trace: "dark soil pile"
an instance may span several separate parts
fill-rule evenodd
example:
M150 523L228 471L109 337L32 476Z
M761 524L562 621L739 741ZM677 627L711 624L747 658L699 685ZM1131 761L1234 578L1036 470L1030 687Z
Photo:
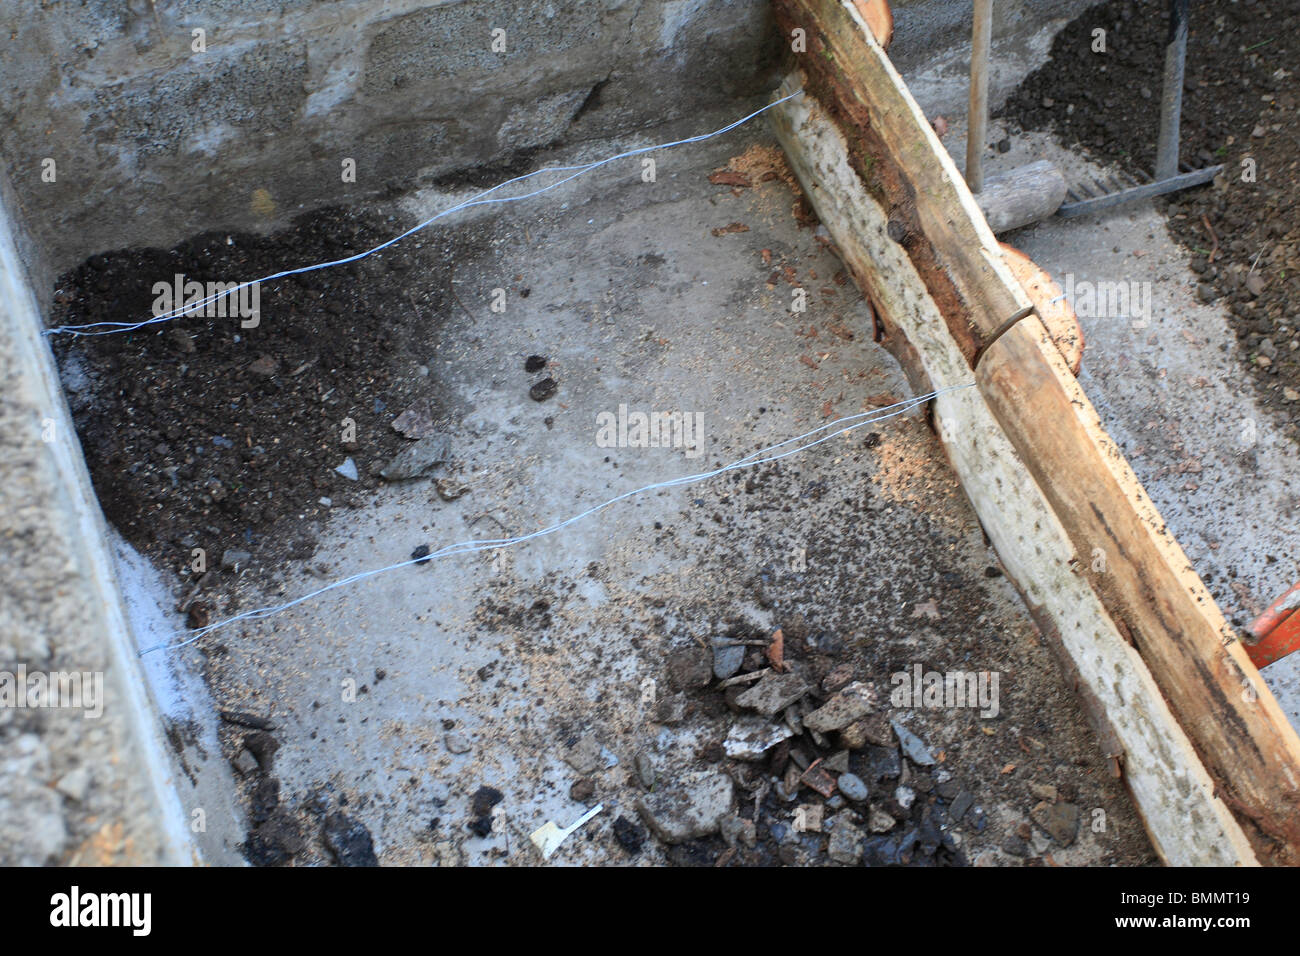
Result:
M189 316L126 333L89 337L57 336L54 340L89 469L106 516L133 546L177 571L190 563L191 548L204 547L210 567L228 550L253 554L251 566L267 568L282 557L310 558L313 548L311 526L333 507L356 506L361 493L378 485L377 468L406 442L389 424L412 401L431 401L437 414L436 380L415 370L430 362L429 343L450 298L450 269L412 270L409 245L428 244L440 262L450 263L452 250L427 233L356 263L262 284L259 325L244 329L240 318ZM375 246L398 231L393 223L333 208L301 218L292 228L274 236L204 234L171 249L135 249L97 255L59 279L55 293L54 324L144 320L152 315L154 282L172 282L176 273L203 283L245 281L296 266L338 258ZM351 457L359 467L355 482L334 470Z
M1233 4L1193 5L1183 101L1181 158L1195 165L1226 164L1218 186L1193 189L1159 200L1175 237L1196 255L1191 266L1201 277L1201 300L1225 299L1263 402L1294 417L1300 384L1300 342L1296 328L1300 307L1300 86L1294 71L1300 70L1300 0L1242 0ZM1111 0L1087 11L1055 37L1050 60L1023 83L1001 112L1024 129L1047 129L1100 160L1151 173L1154 165L1167 20L1165 0ZM1105 29L1106 53L1093 52L1093 30Z

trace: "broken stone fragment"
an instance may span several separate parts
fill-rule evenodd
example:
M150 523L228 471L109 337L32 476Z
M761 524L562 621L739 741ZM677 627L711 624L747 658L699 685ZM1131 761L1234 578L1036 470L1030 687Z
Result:
M442 500L450 502L462 497L470 490L469 486L449 478L438 478L435 483L437 493Z
M718 833L722 819L732 812L734 801L734 786L730 777L718 771L697 771L686 773L672 781L659 791L638 797L636 807L643 821L660 840L670 844L676 844Z
M713 674L716 678L724 680L733 676L739 672L743 664L747 647L733 642L729 638L723 637L714 638L713 647Z
M227 550L223 552L221 564L224 569L234 569L241 566L245 566L251 561L252 557L251 553L243 551L231 550Z
M895 736L888 720L883 714L870 714L840 729L840 741L843 746L851 750L859 750L869 745L888 747L895 747Z
M804 696L808 691L808 685L795 673L769 674L752 687L737 697L737 703L744 708L753 710L765 716L773 716Z
M842 813L828 821L830 828L830 835L828 843L828 854L833 861L846 865L856 865L860 863L863 855L863 841L865 836L859 828L854 825L849 814Z
M593 736L587 736L580 739L567 749L564 755L564 759L575 771L584 776L588 776L602 768L605 762L602 756L602 746Z
M752 847L756 844L757 836L756 826L754 822L733 814L723 818L720 824L720 834L727 845L733 847L742 844L748 847Z
M1043 800L1031 810L1030 816L1033 821L1046 832L1061 846L1070 846L1076 839L1079 823L1079 808L1073 803L1049 803Z
M323 828L324 843L333 855L338 865L348 867L378 867L378 861L374 852L371 834L364 824L340 812L330 814L326 819Z
M417 403L404 411L392 421L391 427L406 438L418 440L437 434L437 427L431 408L428 403Z
M746 761L760 761L769 749L794 735L790 727L759 717L746 716L737 721L732 727L724 743L724 750L727 756Z
M671 650L667 666L669 682L676 690L690 690L707 686L712 679L712 662L710 653L697 645Z
M80 803L84 801L89 791L91 779L89 768L82 766L65 775L56 782L55 789L65 796L74 801Z
M242 748L232 761L232 764L241 776L247 776L258 771L259 765L255 756L250 751Z
M868 821L868 828L873 833L884 833L893 829L896 823L895 819L881 808L872 808L869 814Z
M922 739L903 726L895 719L891 724L907 757L919 766L933 766L938 762Z
M859 682L854 682L833 696L819 708L803 718L804 725L811 730L826 733L839 730L869 714L873 709L873 696L870 686Z
M449 460L450 439L446 434L434 434L421 439L401 451L382 468L380 473L383 478L390 481L409 479L419 477L432 468Z
M655 772L653 764L648 754L643 751L636 754L634 760L634 764L638 778L642 786L649 790L653 789L655 784Z

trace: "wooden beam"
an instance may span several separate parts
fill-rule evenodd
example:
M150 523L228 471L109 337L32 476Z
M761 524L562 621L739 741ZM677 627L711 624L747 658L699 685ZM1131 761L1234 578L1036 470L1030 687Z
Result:
M982 189L975 198L980 209L993 232L999 235L1052 216L1066 199L1068 188L1062 173L1050 161L1038 160L986 180Z
M1133 645L1213 784L1262 862L1300 865L1300 740L1083 393L1006 264L992 232L953 163L852 3L839 0L774 0L777 21L782 29L804 28L808 50L794 60L805 72L806 96L791 102L802 104L815 96L843 137L846 160L867 194L886 211L885 235L906 254L979 391L984 404L1066 536L1071 570L1095 597L1114 631ZM853 240L827 223L841 249ZM1128 748L1125 761L1153 759ZM923 343L908 335L911 351L924 353ZM1139 698L1128 707L1152 707L1157 701ZM829 189L812 188L813 206Z

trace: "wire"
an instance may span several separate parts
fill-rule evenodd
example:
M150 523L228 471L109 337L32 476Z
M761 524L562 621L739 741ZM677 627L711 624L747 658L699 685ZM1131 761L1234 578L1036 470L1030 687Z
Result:
M599 168L619 160L651 152L705 141L727 133L769 110L801 94L802 88L714 131L671 142L629 150L601 160L581 164L549 167L519 176L492 187L444 210L393 238L371 249L343 258L282 271L214 293L201 300L190 302L141 322L103 322L60 326L44 330L43 335L68 334L79 336L105 335L132 331L180 317L251 286L317 270L353 263L381 251L422 230L443 217L474 206L515 202L535 197ZM505 187L543 174L567 172L573 173L538 189L516 196L496 197L490 195Z
M616 503L651 491L697 483L738 469L770 463L811 448L840 435L905 413L946 392L973 387L973 383L944 388L872 411L838 419L795 437L755 451L727 465L708 471L650 484L613 497L560 522L521 536L490 539L472 539L451 544L427 555L359 573L337 580L289 602L251 610L192 631L187 639L176 643L159 643L142 650L140 657L158 650L176 649L189 645L216 630L241 621L262 619L282 612L331 591L387 572L453 555L514 546L557 532ZM801 445L795 445L829 429L837 429Z

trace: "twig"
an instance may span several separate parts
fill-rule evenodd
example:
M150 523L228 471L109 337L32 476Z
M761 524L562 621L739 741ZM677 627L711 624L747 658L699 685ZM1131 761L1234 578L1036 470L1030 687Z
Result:
M721 682L717 685L717 689L723 689L737 684L752 682L771 672L772 668L764 668L759 670L735 676L727 679Z
M1213 245L1208 256L1208 262L1213 265L1216 255L1220 251L1220 246L1218 238L1207 216L1202 214L1201 219L1204 226L1212 240Z

